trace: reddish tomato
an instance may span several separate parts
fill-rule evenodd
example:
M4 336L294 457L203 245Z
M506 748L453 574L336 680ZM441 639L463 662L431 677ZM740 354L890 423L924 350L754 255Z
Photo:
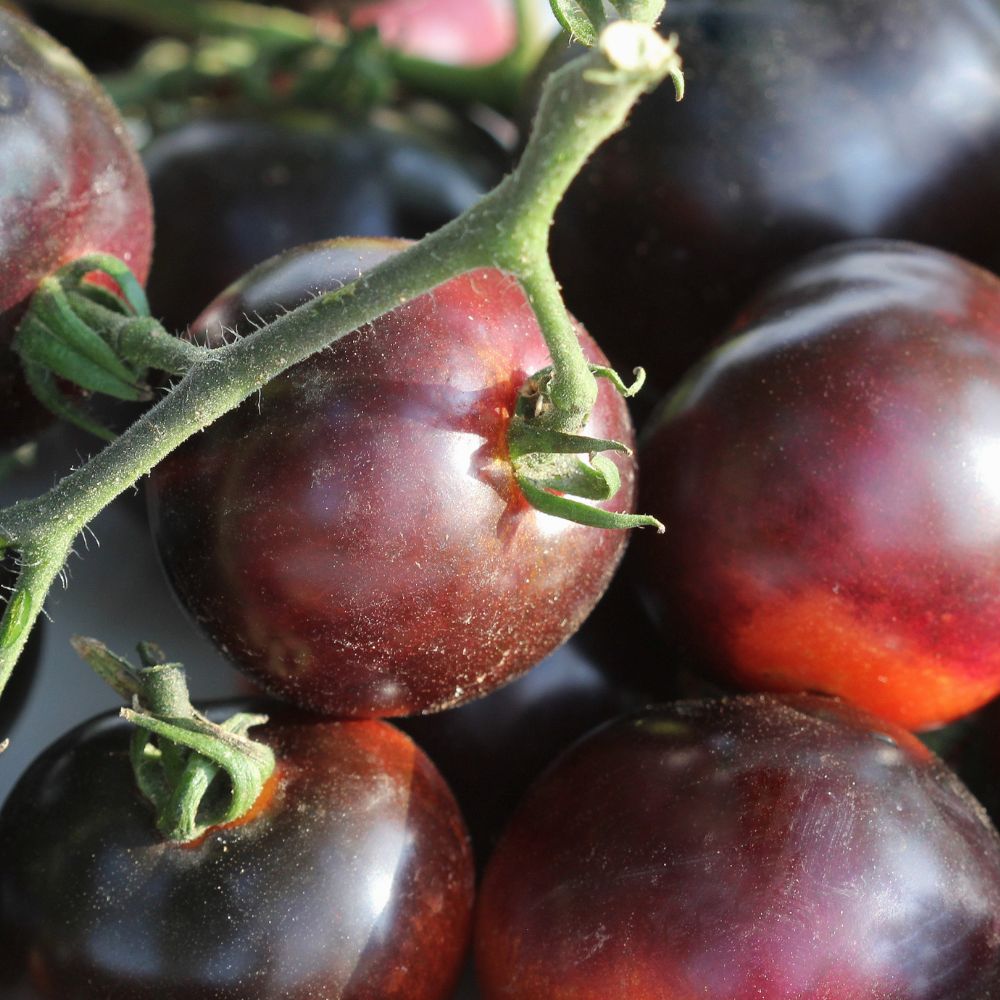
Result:
M152 235L151 205L145 175L120 118L96 82L72 56L48 36L19 17L0 11L0 399L4 408L0 424L0 451L24 441L48 422L49 416L35 401L20 376L19 361L8 347L26 302L41 278L78 256L99 250L122 258L144 280L149 264Z
M292 6L315 15L334 18L357 28L376 27L384 44L413 56L440 62L462 65L488 64L503 57L515 46L517 27L513 0L293 0Z
M645 538L635 552L646 597L668 635L682 636L728 677L749 688L832 692L910 728L925 727L967 714L1000 691L1000 280L950 255L909 244L872 241L843 244L811 256L780 278L744 312L731 338L688 375L648 428L643 442L644 506L668 525L664 538Z
M1000 840L983 812L953 774L911 734L840 702L802 695L682 702L646 711L602 728L573 748L533 786L501 840L482 883L475 934L479 978L484 1000L694 1000L995 1000L1000 994Z
M266 1000L446 1000L452 995L468 940L473 894L473 869L467 836L453 797L432 765L407 736L383 722L323 722L298 716L279 717L251 734L274 749L278 768L248 818L213 830L189 846L164 842L155 831L152 814L136 791L128 754L130 730L115 713L83 724L48 749L25 773L0 813L0 989L6 997L24 972L30 982L24 1000ZM210 713L219 720L248 706L228 706Z
M497 271L476 271L402 306L271 383L263 393L188 442L153 471L150 481L151 522L163 565L183 605L224 651L268 690L308 708L348 716L395 715L443 709L485 693L528 669L574 632L606 587L626 543L623 532L587 528L540 513L528 505L515 482L506 450L506 433L517 396L528 376L551 363L533 314L516 282ZM298 249L260 266L211 305L195 325L217 336L222 329L243 331L324 289L335 287L401 249L400 241L345 240ZM625 404L609 384L603 383L587 434L629 442L632 432ZM635 470L632 460L618 457L623 486L609 506L631 509ZM596 363L603 355L582 331L583 348Z

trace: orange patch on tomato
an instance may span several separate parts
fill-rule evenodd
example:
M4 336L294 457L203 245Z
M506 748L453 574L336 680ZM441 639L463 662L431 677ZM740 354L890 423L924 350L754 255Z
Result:
M745 625L736 630L728 645L734 678L749 687L780 691L813 691L838 695L882 717L915 731L948 722L980 707L1000 692L1000 663L994 663L979 676L970 676L963 667L919 648L898 634L890 635L857 619L850 602L835 594L815 588L790 597L756 606Z

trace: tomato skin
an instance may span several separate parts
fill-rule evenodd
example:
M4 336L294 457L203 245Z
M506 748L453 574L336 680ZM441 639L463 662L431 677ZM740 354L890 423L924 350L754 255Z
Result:
M515 400L527 377L550 362L531 309L513 280L494 271L476 271L402 306L271 383L262 394L187 442L154 470L149 483L151 522L161 560L181 603L223 651L270 692L313 710L347 716L398 715L446 708L485 693L528 669L573 633L606 587L624 548L625 533L583 527L534 511L517 488L506 452L506 432ZM300 249L258 268L206 310L198 326L250 330L245 315L266 317L339 283L402 248L400 241L342 241ZM587 434L630 442L633 434L624 403L609 384L603 385ZM624 486L608 507L632 508L635 462L617 457ZM581 334L592 360L601 357L594 343Z
M757 690L811 690L833 693L910 728L928 727L968 713L1000 692L1000 553L996 528L1000 505L993 468L1000 416L1000 280L950 255L911 244L863 241L821 250L787 271L745 309L730 338L692 371L643 432L643 506L667 523L667 534L635 551L645 598L667 634L689 642L728 679Z
M532 788L503 836L481 886L475 932L478 977L484 1000L599 1000L624 996L637 1000L991 1000L1000 995L1000 841L980 808L953 774L909 733L834 700L802 695L682 702L650 709L601 728L571 749Z
M27 300L41 279L64 264L88 252L102 251L121 257L143 281L149 266L152 236L151 202L142 166L127 136L123 122L96 82L70 54L41 31L15 15L0 11L0 90L6 96L0 111L0 399L3 403L3 418L0 422L0 451L29 439L52 419L33 398L21 377L19 362L9 346Z
M484 65L500 59L515 47L517 29L514 5L506 0L349 0L340 3L327 1L326 6L342 8L342 16L354 28L376 26L385 45L424 59L461 65ZM319 10L324 3L311 0L310 8Z
M230 118L194 120L156 139L144 152L156 212L157 246L148 288L152 311L171 329L183 330L219 292L254 266L280 252L311 241L340 236L392 236L416 239L452 220L500 180L509 158L490 137L462 118L438 106L415 103L401 110L377 109L364 122L304 114L271 120Z
M626 129L602 146L575 181L557 214L552 240L553 258L570 306L620 367L646 366L654 390L667 391L723 331L741 304L779 268L831 242L862 237L901 238L935 245L984 264L996 259L996 237L980 219L1000 215L1000 174L993 168L1000 151L1000 12L990 0L841 0L671 0L660 28L678 33L688 86L684 100L677 105L670 87L660 87L637 104Z
M473 891L473 873L466 831L449 790L425 756L399 731L381 722L328 722L291 715L280 716L253 733L274 748L279 761L277 782L261 812L245 824L216 829L191 847L164 842L155 831L150 811L136 791L128 758L129 728L117 718L106 714L75 729L47 750L25 773L0 815L0 841L6 854L0 874L0 985L11 984L28 967L28 1000L296 1000L447 1000L454 988L468 937ZM218 718L244 708L232 704L211 713Z

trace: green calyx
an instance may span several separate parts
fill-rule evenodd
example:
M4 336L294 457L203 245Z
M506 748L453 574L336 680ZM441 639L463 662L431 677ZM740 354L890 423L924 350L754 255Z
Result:
M12 342L21 359L26 380L39 401L58 416L107 440L114 436L92 418L58 386L57 378L86 391L100 393L122 400L137 401L151 398L150 389L143 383L144 371L123 361L109 343L111 330L150 313L142 286L123 262L109 255L93 254L81 258L41 281ZM106 314L110 322L95 327L78 305L81 301ZM98 274L110 278L120 291L117 295L91 279Z
M158 648L148 643L138 646L143 665L138 669L96 640L76 636L71 642L79 655L122 696L133 701L133 708L122 708L121 716L137 727L131 742L130 757L138 788L153 807L158 831L167 839L183 843L197 839L209 829L237 821L250 811L274 770L276 761L270 747L247 738L249 728L267 723L267 716L240 712L220 724L213 723L191 706L183 667L165 662ZM228 788L220 787L220 773L228 778Z
M13 345L19 355L26 381L40 402L59 417L105 439L112 440L114 435L91 417L65 389L66 382L88 393L100 393L128 401L149 401L153 395L145 380L149 367L181 375L209 350L169 334L149 313L147 298L139 281L124 262L107 254L90 254L72 262L40 282L15 335ZM117 292L94 280L97 275L111 279Z
M552 426L555 413L549 394L554 369L546 368L528 379L520 394L508 433L508 448L517 483L529 504L544 513L588 526L611 529L651 527L662 533L665 527L653 516L608 511L594 504L612 499L620 490L621 480L616 464L600 453L610 451L630 455L631 451L625 444L613 440L592 438ZM591 375L610 381L621 395L628 398L640 389L645 379L643 369L636 369L636 381L628 387L612 369L591 364Z

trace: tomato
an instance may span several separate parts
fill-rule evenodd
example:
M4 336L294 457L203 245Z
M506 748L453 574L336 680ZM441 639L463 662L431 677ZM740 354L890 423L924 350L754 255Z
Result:
M466 832L452 796L431 764L406 735L381 722L324 722L290 714L252 732L276 751L278 768L249 817L237 824L214 829L190 846L163 841L155 831L151 812L137 793L128 756L128 726L110 713L74 729L35 761L12 792L0 816L0 988L7 990L26 970L29 984L26 1000L294 1000L319 997L360 1000L447 1000L453 990L469 935L474 875Z
M60 266L88 252L102 251L121 257L141 279L145 277L151 249L152 229L150 198L141 164L127 137L123 123L95 81L69 53L42 32L17 16L0 11L0 399L4 408L0 422L0 451L28 440L52 418L35 400L21 377L19 361L9 347L24 306L40 280Z
M996 470L1000 423L1000 280L950 255L912 244L862 240L823 250L786 272L743 312L732 337L689 374L644 432L644 505L668 525L664 539L650 539L636 554L646 598L669 634L682 635L732 680L756 689L821 691L836 694L910 728L928 727L971 711L1000 692L1000 500Z
M382 40L387 46L424 59L462 65L488 64L505 56L515 46L517 29L514 5L510 0L297 0L297 6L318 12L326 10L337 14L354 28L376 27Z
M682 702L651 709L602 728L571 750L531 788L491 860L481 889L475 932L478 974L484 1000L604 1000L611 997L675 1000L991 1000L1000 995L1000 840L981 810L955 776L915 738L843 703L802 695Z
M381 109L364 122L303 115L282 120L196 120L156 140L144 153L156 211L157 247L149 285L151 308L172 329L184 329L216 294L255 265L283 250L314 240L338 236L392 236L419 238L460 214L501 179L507 157L487 135L441 107L414 104L404 112Z
M742 302L781 265L833 241L871 235L931 243L983 263L996 259L996 237L981 219L1000 215L1000 87L1000 8L990 0L745 0L670 0L661 27L678 33L688 86L684 101L676 105L671 87L662 87L639 102L626 129L604 145L574 183L559 211L553 233L553 257L570 306L621 367L647 366L653 388L667 391L722 331Z
M588 528L540 513L528 505L515 482L506 449L506 433L517 396L528 376L551 363L533 313L514 280L496 271L476 271L406 304L292 370L175 452L153 471L149 483L151 522L161 560L181 603L221 649L270 692L317 711L353 716L408 714L446 708L485 693L533 666L574 631L605 589L624 548L625 533ZM401 249L400 241L346 240L302 248L262 265L209 306L195 326L213 332L247 329L318 292L337 286ZM628 442L633 435L623 399L604 382L586 434ZM631 509L635 470L633 460L616 456L624 486L607 507ZM582 331L583 348L596 363L603 355Z

